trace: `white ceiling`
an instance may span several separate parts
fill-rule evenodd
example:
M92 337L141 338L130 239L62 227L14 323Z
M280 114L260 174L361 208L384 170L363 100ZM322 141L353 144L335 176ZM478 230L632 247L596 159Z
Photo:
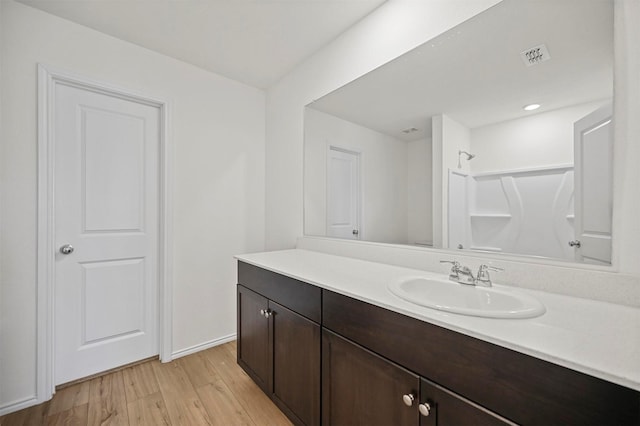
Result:
M516 118L529 114L521 109L525 104L538 103L542 106L536 113L612 97L613 85L613 0L505 0L491 8L410 52L320 99L313 104L314 108L403 140L412 140L431 135L431 116L445 114L468 127L472 128ZM519 53L541 44L547 45L551 59L530 67L525 66ZM420 130L407 136L401 131L412 127Z
M269 88L297 65L387 0L91 0L17 0L20 2L113 36L136 44L258 88Z

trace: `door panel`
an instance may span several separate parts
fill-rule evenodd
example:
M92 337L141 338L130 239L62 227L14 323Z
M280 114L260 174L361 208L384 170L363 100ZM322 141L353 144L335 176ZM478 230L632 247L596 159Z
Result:
M476 404L427 380L421 379L421 392L420 403L425 403L429 404L430 410L427 416L421 415L420 420L420 426L498 426L515 425L504 419Z
M384 425L419 425L417 404L419 385L419 378L406 370L333 333L323 329L322 336L323 342L322 387L323 409L322 424L327 425L361 425L365 426ZM403 395L412 393L417 399L411 407L403 403Z
M272 301L268 301L270 308L273 312L273 390L276 401L284 405L306 425L318 425L320 421L320 345L321 339L319 325L288 309Z
M83 311L81 315L84 333L81 346L109 339L121 338L134 333L142 332L144 325L144 296L143 279L145 263L143 258L82 264L83 280L83 300L81 304Z
M75 250L68 254L56 253L54 298L55 302L55 384L60 384L158 354L158 265L160 109L104 93L58 83L55 88L54 109L55 189L54 204L56 248L70 243Z
M81 105L82 123L82 145L83 193L84 232L97 231L142 231L144 204L144 181L145 123L144 118L121 113L91 109Z
M271 385L271 367L269 325L269 319L264 316L262 312L268 308L268 299L238 284L237 288L238 318L238 343L237 352L238 362L251 376L256 382L269 396L272 392Z

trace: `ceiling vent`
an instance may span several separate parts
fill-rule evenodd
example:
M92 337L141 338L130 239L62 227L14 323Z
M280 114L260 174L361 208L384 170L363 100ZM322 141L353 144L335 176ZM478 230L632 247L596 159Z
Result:
M526 50L520 53L521 57L526 66L532 66L551 59L548 51L546 46L543 44Z

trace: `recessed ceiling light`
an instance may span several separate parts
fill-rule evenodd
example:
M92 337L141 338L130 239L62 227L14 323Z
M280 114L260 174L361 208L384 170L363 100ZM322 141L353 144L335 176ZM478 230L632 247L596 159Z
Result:
M538 104L530 104L525 106L522 108L526 111L532 111L537 109L542 105Z

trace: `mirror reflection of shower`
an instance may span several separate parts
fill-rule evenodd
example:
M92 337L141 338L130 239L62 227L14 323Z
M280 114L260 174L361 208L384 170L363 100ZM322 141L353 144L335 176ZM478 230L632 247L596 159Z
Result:
M457 168L460 169L462 168L461 163L461 156L464 154L466 156L466 160L469 161L475 157L475 155L468 152L467 151L459 150L458 155L458 163Z

